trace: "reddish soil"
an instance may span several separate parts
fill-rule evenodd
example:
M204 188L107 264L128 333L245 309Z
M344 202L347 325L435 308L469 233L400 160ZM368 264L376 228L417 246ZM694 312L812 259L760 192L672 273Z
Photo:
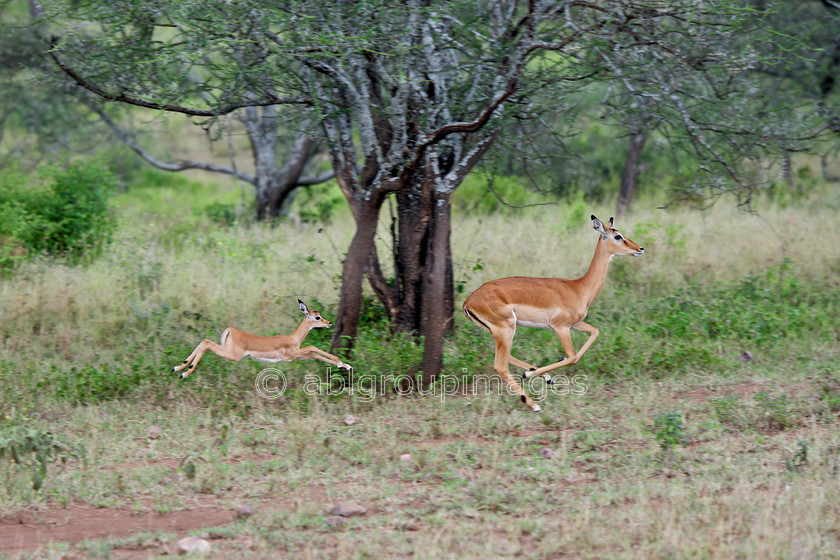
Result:
M163 531L181 534L201 528L223 525L232 521L234 512L230 509L211 506L162 514L157 513L137 514L127 510L100 508L84 504L42 512L27 511L15 517L0 519L0 553L11 555L38 548L48 541L61 541L76 543L86 539L114 537L123 538L137 533Z

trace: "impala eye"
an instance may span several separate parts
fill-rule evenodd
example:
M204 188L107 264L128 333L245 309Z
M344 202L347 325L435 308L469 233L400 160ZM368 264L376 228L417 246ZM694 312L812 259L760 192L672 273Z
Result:
M315 319L318 321L321 321L322 319L321 317L316 315Z
M617 241L621 241L623 239L621 235L617 234L614 237L615 240Z

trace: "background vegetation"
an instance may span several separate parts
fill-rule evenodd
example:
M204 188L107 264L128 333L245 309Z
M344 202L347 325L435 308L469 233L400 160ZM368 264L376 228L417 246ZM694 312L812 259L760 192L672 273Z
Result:
M279 175L294 153L304 158L312 183L284 193L263 216L255 212L253 131L254 107L217 120L203 132L182 116L104 109L59 81L40 57L38 2L0 4L0 65L0 216L0 558L168 558L184 532L158 528L97 538L52 539L56 512L130 512L136 530L171 514L222 512L229 523L201 521L193 532L211 537L214 558L758 557L840 557L840 437L837 426L840 403L840 245L835 76L840 68L833 1L770 5L773 25L788 31L749 49L765 98L734 88L729 92L754 111L756 98L778 126L786 102L820 124L814 138L788 138L741 168L751 189L726 186L701 153L671 150L698 138L675 138L652 126L644 106L602 83L573 89L558 114L522 120L455 190L450 204L454 309L483 281L511 275L577 277L587 269L597 240L588 216L612 216L628 170L628 139L645 136L644 148L628 172L639 183L631 205L616 220L616 227L647 250L642 258L613 260L604 290L587 317L602 335L582 361L562 373L581 376L585 394L548 394L538 415L504 392L475 390L470 381L495 378L491 337L458 312L442 341L443 365L432 395L399 396L387 380L414 371L423 353L423 338L398 330L369 284L364 285L356 343L341 356L355 367L353 383L343 394L308 394L306 375L329 376L319 362L279 363L288 387L279 400L260 398L254 380L267 363L228 362L209 353L186 381L171 372L205 336L215 341L227 325L263 335L288 333L299 324L298 297L330 319L337 317L345 262L356 224L340 186L321 172L329 165L316 142L298 151L299 131L283 119L272 132L279 143L267 152ZM521 327L514 342L516 356L533 364L554 362L562 351L552 332ZM199 172L170 173L145 165L119 128L169 162L212 162L234 172L227 178ZM383 200L375 241L380 255L398 254L396 195ZM362 503L368 514L328 525L329 508L341 500ZM18 525L44 529L43 543L3 540ZM316 329L306 341L326 350L331 332ZM640 86L649 63L627 56ZM246 503L259 513L234 520L232 511ZM394 261L386 259L381 276L395 283ZM142 17L125 25L145 39ZM536 379L526 389L538 396L546 387ZM113 3L114 14L137 14ZM728 148L745 149L746 135Z
M414 556L431 558L494 555L652 556L829 555L839 544L830 529L839 512L834 494L838 460L835 423L840 404L837 370L840 253L834 244L813 242L838 236L835 216L840 200L833 186L804 182L802 194L781 188L759 199L750 214L724 202L702 213L679 205L660 211L650 195L616 226L647 249L644 257L613 262L605 289L588 317L603 335L573 373L586 376L586 395L549 396L539 416L522 408L511 396L477 394L400 398L390 391L369 401L362 393L314 397L303 392L305 374L328 375L314 361L281 365L290 387L280 401L261 400L253 387L263 363L223 361L209 354L187 381L170 372L203 336L215 339L227 324L263 334L287 333L298 323L297 296L331 317L339 284L341 249L348 242L347 209L337 203L324 218L256 224L236 213L241 193L231 185L145 174L110 200L118 227L97 258L81 266L62 256L27 254L0 282L0 450L33 440L31 458L4 456L0 507L7 515L77 503L133 509L137 514L183 510L209 498L224 508L252 502L262 513L217 530L216 554L258 558L283 553L316 557ZM575 276L586 270L595 242L587 214L608 215L613 200L574 197L561 204L515 209L491 203L478 192L455 203L454 248L458 302L485 280L511 274ZM368 298L358 344L348 356L359 378L406 372L420 351L413 338L392 333L381 309ZM492 373L492 342L459 314L446 344L444 378ZM149 534L72 545L52 544L25 557L57 558L68 553L110 558L132 548L155 556L173 545L173 534ZM518 357L540 363L556 358L561 348L545 330L521 329L515 342ZM323 524L330 504L347 499L365 503L372 512L336 532ZM314 331L309 341L326 346L329 333ZM148 439L150 425L163 427L163 439ZM300 196L295 210L304 216L309 201ZM359 418L358 425L344 426L347 413Z

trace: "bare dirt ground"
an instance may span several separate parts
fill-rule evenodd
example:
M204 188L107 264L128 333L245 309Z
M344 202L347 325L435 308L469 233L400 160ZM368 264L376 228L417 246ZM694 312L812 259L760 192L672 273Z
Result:
M233 521L234 513L232 509L209 503L194 509L165 513L150 513L138 514L129 510L100 508L87 504L76 504L66 507L44 511L25 511L16 517L0 519L0 553L14 556L26 551L37 549L50 541L77 543L86 539L105 538L124 538L143 532L174 532L180 535L203 528L223 525Z

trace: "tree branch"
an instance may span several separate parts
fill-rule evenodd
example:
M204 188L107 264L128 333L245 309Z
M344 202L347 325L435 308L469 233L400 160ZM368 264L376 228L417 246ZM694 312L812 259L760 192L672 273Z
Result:
M461 122L449 124L442 127L435 131L425 134L426 140L418 145L421 149L437 143L444 139L447 135L458 133L470 133L475 132L483 127L489 120L495 111L512 95L517 91L517 83L516 79L509 81L507 89L494 97L494 98L476 119L470 122Z
M501 128L497 128L484 135L463 157L444 178L448 184L447 188L452 192L461 182L477 163L492 146L501 131Z
M91 103L85 104L98 115L125 144L153 166L166 171L178 172L190 169L197 169L230 175L250 184L254 185L256 180L254 176L233 168L211 163L200 162L192 160L177 160L173 162L168 162L157 159L139 145L106 114L102 109Z
M305 176L298 178L296 182L295 181L296 186L308 186L320 184L330 180L334 178L335 174L334 170L329 170L315 176Z
M50 41L49 55L60 69L67 75L74 80L76 84L90 92L104 99L146 108L203 117L212 117L224 115L241 108L251 106L263 106L281 104L296 104L313 105L312 99L303 97L286 97L282 98L271 96L263 100L229 104L210 110L197 109L178 105L152 102L127 95L123 93L108 93L100 87L87 81L58 58L57 54L59 37L53 36Z

